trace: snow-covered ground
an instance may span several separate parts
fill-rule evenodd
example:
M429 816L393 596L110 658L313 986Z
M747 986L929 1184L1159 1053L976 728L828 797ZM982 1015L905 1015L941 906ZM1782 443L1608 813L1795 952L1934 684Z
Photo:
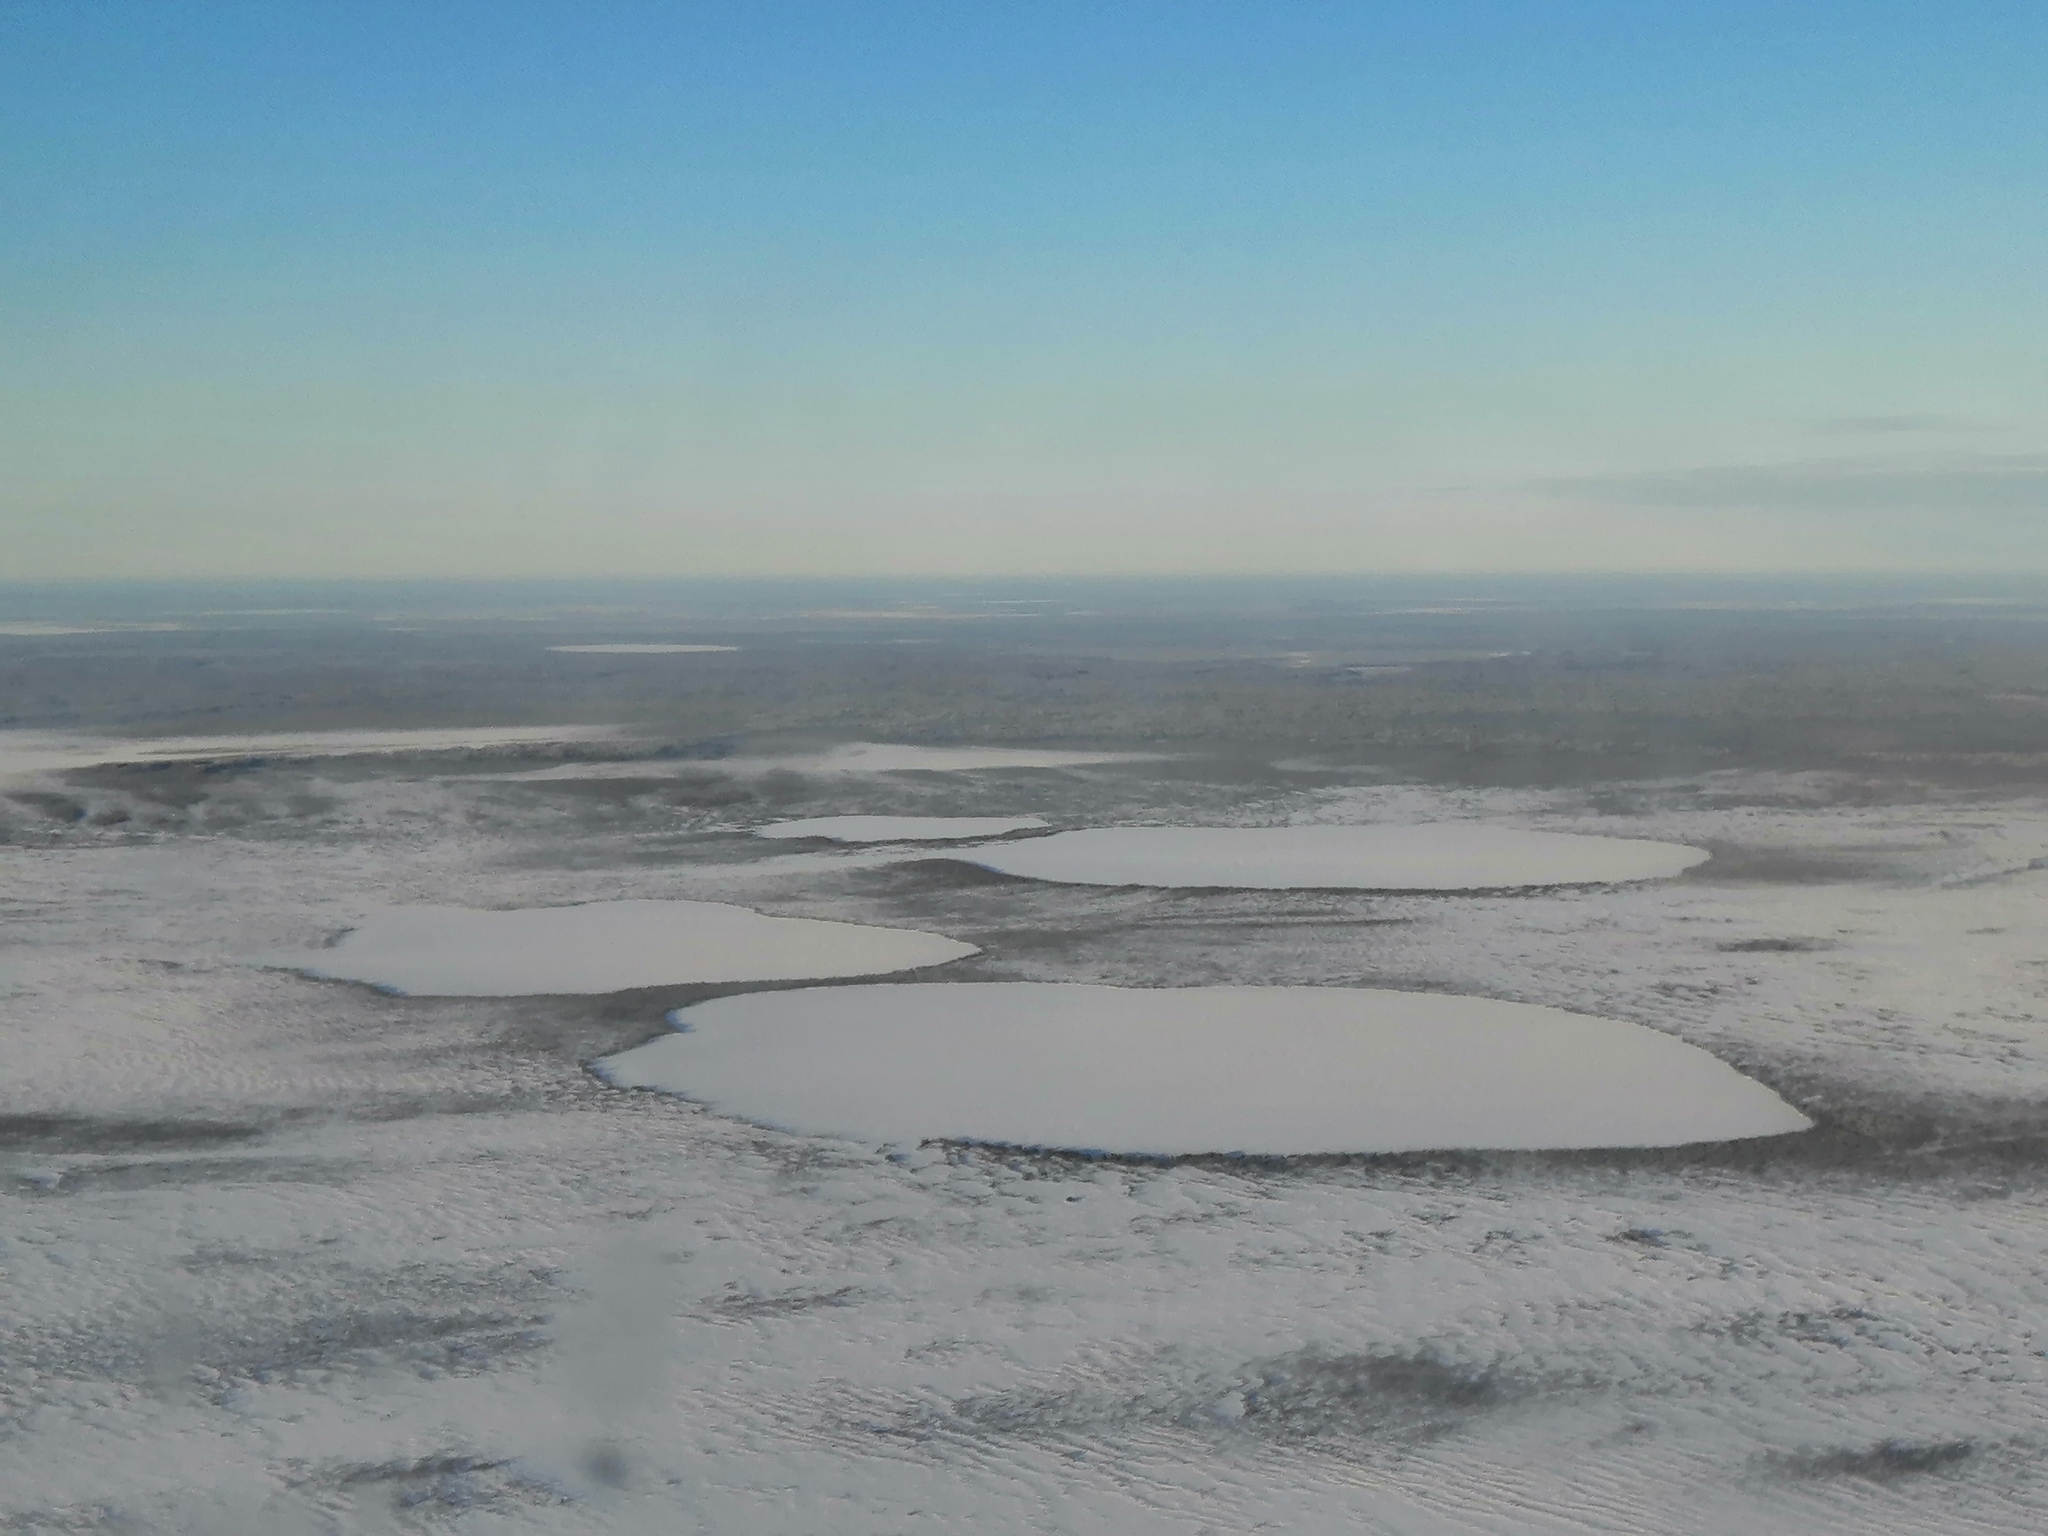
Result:
M1932 791L1895 803L1824 776L1741 774L1563 792L1345 785L1295 790L1070 774L1060 820L1342 825L1453 818L1711 848L1713 860L1664 883L1482 895L1153 890L990 881L955 863L849 854L754 859L757 807L577 799L543 785L275 767L227 777L175 814L102 776L66 839L8 849L0 905L0 1525L26 1531L771 1533L1373 1531L1399 1534L2033 1532L2048 1522L2048 1202L2038 1152L2048 1131L2048 805ZM1390 988L1488 997L1623 1020L1713 1053L1816 1119L1810 1133L1689 1151L1138 1163L768 1132L671 1096L607 1087L585 1065L663 1035L662 1013L710 995L688 985L618 998L403 998L247 965L248 955L312 947L388 903L491 908L674 899L737 902L773 915L932 930L984 951L924 980ZM818 815L910 810L847 778L788 809ZM1016 788L998 774L945 788L944 814L999 809Z
M974 947L939 935L857 924L765 916L724 902L626 900L504 911L479 911L426 907L392 909L371 914L329 948L311 953L271 955L268 960L323 978L362 981L405 995L491 997L608 993L670 984L774 981L878 975L945 963L975 953Z
M1805 1131L1811 1123L1776 1095L1702 1051L1642 1026L1491 999L1351 988L1263 987L1135 988L1011 982L939 986L879 985L775 992L714 1000L671 1015L679 1032L594 1064L607 1082L674 1092L770 1127L882 1144L948 1141L1149 1155L1231 1152L1271 1155L1401 1151L1672 1146Z

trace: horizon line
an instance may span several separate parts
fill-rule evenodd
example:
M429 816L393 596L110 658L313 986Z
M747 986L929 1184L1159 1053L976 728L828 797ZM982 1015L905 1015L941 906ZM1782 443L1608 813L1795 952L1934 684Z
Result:
M1170 570L1038 572L972 571L950 572L871 570L848 572L731 571L700 573L599 572L586 574L352 573L188 574L153 576L129 574L0 578L0 591L80 587L281 584L346 584L559 585L613 583L631 585L692 582L773 583L873 581L930 582L999 582L1459 580L1950 580L1967 579L2048 580L2048 567L2016 569L2010 566L1770 568L1568 567L1510 570L1449 566L1394 570Z

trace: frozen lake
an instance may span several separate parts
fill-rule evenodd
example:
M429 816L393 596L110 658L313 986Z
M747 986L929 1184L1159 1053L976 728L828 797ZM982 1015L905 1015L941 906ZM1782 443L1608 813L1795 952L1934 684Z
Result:
M713 644L654 643L602 643L596 644L559 645L547 647L552 652L570 654L638 655L696 654L734 652L740 649L736 646Z
M0 782L102 765L192 763L253 756L274 756L310 760L333 757L446 752L559 743L594 744L618 738L616 727L563 725L525 727L382 729L271 732L234 735L191 735L144 738L105 738L68 735L56 732L0 730Z
M1274 1155L1468 1149L1657 1147L1803 1132L1811 1123L1774 1093L1699 1049L1638 1025L1491 999L1357 989L1283 987L1158 989L1020 983L864 986L775 992L707 1002L675 1013L677 1033L597 1064L614 1085L663 1089L777 1129L888 1144L948 1140L1156 1155L1233 1152Z
M934 934L848 923L765 916L745 908L713 902L630 900L493 912L427 907L389 909L366 918L331 948L300 956L274 955L269 960L326 979L361 981L404 995L489 997L605 993L666 984L807 979L876 975L942 964L977 952L973 946Z
M866 742L852 742L819 750L766 754L738 754L697 761L576 762L499 777L536 781L641 777L714 772L751 776L782 772L823 776L916 773L962 773L1003 771L1046 771L1088 766L1143 763L1161 760L1159 753L988 747L942 747Z
M851 815L813 818L778 823L755 829L756 836L773 839L820 839L851 843L970 840L1044 828L1050 825L1041 817L928 817L865 815Z
M1421 825L1234 827L1128 827L1079 830L951 855L997 872L1071 884L1198 888L1453 891L1614 883L1669 878L1708 860L1699 849L1641 839L1554 833L1472 822L1444 822Z

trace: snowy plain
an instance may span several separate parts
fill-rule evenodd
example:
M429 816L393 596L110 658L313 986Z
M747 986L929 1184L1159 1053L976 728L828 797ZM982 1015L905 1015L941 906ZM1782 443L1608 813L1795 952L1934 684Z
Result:
M1811 1123L1776 1095L1702 1051L1642 1026L1490 999L1352 988L1253 987L1141 988L1013 982L785 990L706 1002L669 1016L679 1032L594 1064L600 1077L622 1087L659 1088L776 1129L882 1144L945 1141L1160 1156L1212 1153L1287 1155L1477 1149L1661 1147L1803 1132Z
M1376 1531L1402 1534L2032 1532L2048 1522L2048 1195L2029 1171L2048 1094L2048 807L2034 796L1927 792L1885 801L1836 776L1744 772L1556 791L1349 783L1297 789L1135 774L1061 777L1062 819L1343 827L1457 819L1712 848L1713 860L1660 883L1452 895L1114 888L978 880L957 861L848 854L751 859L753 806L554 798L546 785L476 780L459 763L365 775L284 762L221 779L196 806L164 808L141 776L62 786L84 812L58 840L9 848L0 912L5 1190L0 1231L0 1521L25 1531L750 1533ZM249 953L308 949L386 903L472 907L670 900L733 902L778 916L929 930L982 949L912 990L972 981L1398 989L1479 996L1615 1018L1713 1053L1815 1119L1811 1133L1680 1151L1145 1163L789 1134L594 1079L586 1064L667 1036L662 1013L708 1001L692 987L618 998L400 998L246 965ZM958 769L944 786L833 779L782 810L820 815L996 812L1017 793L1002 769Z

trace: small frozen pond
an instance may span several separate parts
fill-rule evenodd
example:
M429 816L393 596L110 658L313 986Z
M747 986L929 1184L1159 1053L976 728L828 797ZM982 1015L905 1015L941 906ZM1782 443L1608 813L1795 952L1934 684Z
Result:
M566 763L539 770L491 776L510 779L543 780L663 777L711 771L731 775L758 775L777 771L812 775L1042 770L1163 760L1163 754L1130 752L986 747L938 747L854 741L815 751L694 759Z
M1047 769L1160 760L1160 754L1107 751L1038 749L989 746L936 747L885 743L856 742L844 744L815 755L764 759L768 763L787 765L799 771L860 773L916 771L936 772Z
M1302 826L1263 828L1139 827L1082 830L947 854L1001 873L1074 884L1257 889L1477 890L1635 881L1675 876L1710 857L1702 850L1655 841L1534 831L1476 822L1445 822L1418 825Z
M309 731L217 736L192 736L126 739L72 736L40 731L0 731L0 780L102 765L204 760L258 755L308 759L342 756L440 752L538 744L603 742L619 738L617 726L509 726L505 727Z
M879 975L940 964L978 952L973 946L932 933L827 921L766 916L742 907L716 902L630 900L495 912L431 907L394 908L372 915L329 950L266 957L266 962L320 977L365 982L402 994L426 996L506 996L605 993L665 984L813 979Z
M176 631L187 626L174 623L141 623L71 624L37 621L0 623L0 637L41 638L101 634Z
M1232 987L1169 990L1045 983L959 983L786 990L719 999L673 1013L679 1032L596 1064L614 1085L669 1090L736 1117L795 1132L887 1143L940 1139L1155 1155L1234 1151L1259 1154L1662 1146L1799 1132L1811 1123L1774 1093L1702 1050L1638 1025L1490 999L1340 988Z
M638 655L724 653L740 650L738 646L711 644L650 643L607 643L600 644L558 645L547 647L552 652L575 654Z
M877 815L844 815L789 821L755 829L755 835L772 839L818 838L851 843L907 841L939 841L995 837L1019 831L1047 828L1048 823L1040 817L920 817Z

